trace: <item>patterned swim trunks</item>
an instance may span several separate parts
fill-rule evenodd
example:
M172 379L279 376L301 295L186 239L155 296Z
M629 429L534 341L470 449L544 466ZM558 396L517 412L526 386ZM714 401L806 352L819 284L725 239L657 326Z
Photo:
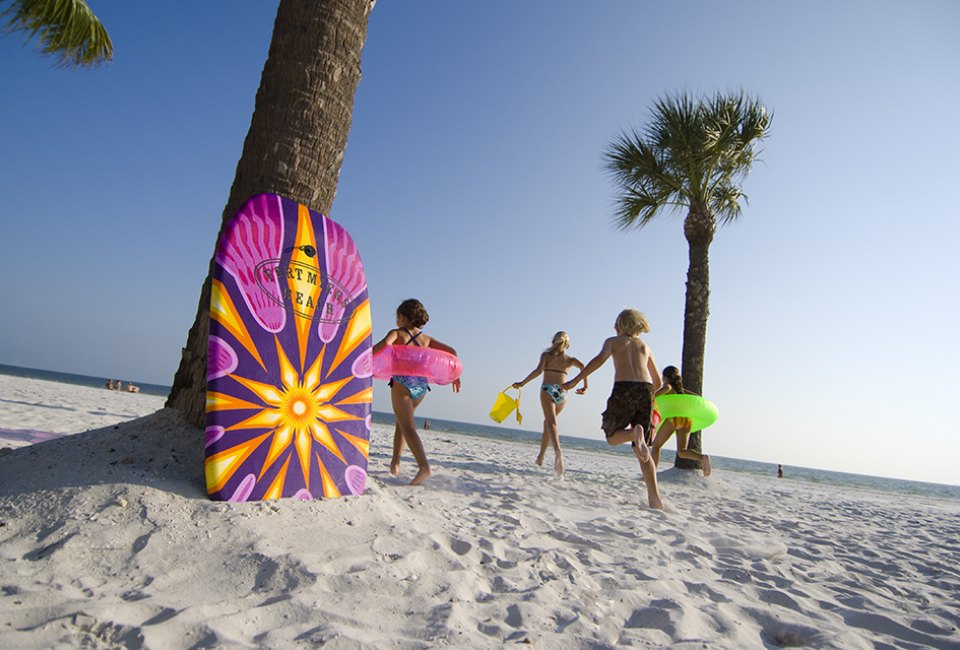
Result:
M654 392L652 384L647 382L623 381L618 381L614 383L605 411L602 415L602 423L601 427L607 438L613 435L616 431L639 425L644 428L644 436L648 443L651 436L651 421Z

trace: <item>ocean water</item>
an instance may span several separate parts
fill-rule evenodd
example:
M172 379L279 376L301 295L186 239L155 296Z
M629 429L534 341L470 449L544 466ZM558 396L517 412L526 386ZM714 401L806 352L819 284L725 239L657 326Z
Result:
M926 496L930 498L960 500L960 486L921 482L784 465L784 480L808 482L841 489L850 488L897 494ZM506 427L459 422L421 417L417 420L422 430L425 418L430 422L430 433L450 433L529 444L533 446L539 445L540 433ZM100 388L105 386L106 378L19 367L0 364L0 374ZM772 478L776 477L778 465L764 462L710 455L714 469ZM562 436L562 444L566 448L605 454L622 455L622 450L611 449L604 441ZM143 393L166 396L171 387L134 381ZM382 425L394 425L393 414L374 411L372 421ZM661 463L673 464L673 452L663 449ZM125 383L130 380L120 378Z

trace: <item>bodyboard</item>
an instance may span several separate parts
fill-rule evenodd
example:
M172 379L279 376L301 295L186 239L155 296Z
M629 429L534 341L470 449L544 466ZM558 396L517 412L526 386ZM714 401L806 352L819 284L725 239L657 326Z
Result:
M293 497L307 499L363 493L366 481L372 401L372 328L366 279L358 250L347 231L332 220L293 201L270 193L251 197L226 224L217 245L212 273L208 353L204 468L208 495L214 500L243 501Z

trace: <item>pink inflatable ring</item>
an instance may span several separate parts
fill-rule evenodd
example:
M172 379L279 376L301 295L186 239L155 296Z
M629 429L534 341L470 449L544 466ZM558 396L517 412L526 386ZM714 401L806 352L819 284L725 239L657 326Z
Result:
M459 378L462 371L462 364L455 355L437 349L408 345L387 345L372 357L373 375L377 379L388 380L393 376L400 375L425 377L429 382L439 385L447 385Z

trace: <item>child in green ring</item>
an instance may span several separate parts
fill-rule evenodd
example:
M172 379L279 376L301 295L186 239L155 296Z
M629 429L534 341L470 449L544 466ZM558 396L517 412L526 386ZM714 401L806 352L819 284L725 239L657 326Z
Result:
M701 462L704 477L710 476L712 470L709 456L687 449L692 426L692 419L684 417L671 417L664 420L661 424L652 443L652 456L655 465L659 466L660 451L663 446L675 432L677 436L677 457ZM663 369L662 387L656 392L656 396L668 394L695 394L684 389L680 372L675 366L668 366Z

